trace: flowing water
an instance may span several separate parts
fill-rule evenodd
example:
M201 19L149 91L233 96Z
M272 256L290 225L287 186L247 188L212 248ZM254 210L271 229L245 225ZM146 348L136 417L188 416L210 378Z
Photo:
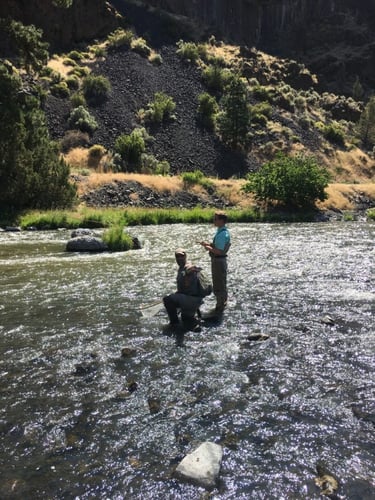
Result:
M201 332L174 335L163 328L168 319L163 311L145 318L139 308L174 290L175 273L174 248L186 247L189 257L210 273L208 255L195 241L211 238L215 229L210 225L172 225L130 228L130 233L142 240L144 249L122 253L70 254L64 251L70 231L0 233L0 380L1 498L44 499L203 499L205 489L175 480L172 472L182 458L204 440L222 444L224 452L218 487L211 492L211 499L321 499L319 487L314 482L319 465L339 480L339 499L375 499L374 291L374 224L363 222L315 224L231 224L232 244L229 261L230 305L221 322L204 325ZM252 333L270 336L264 341L247 340ZM210 296L201 309L209 309L214 303ZM126 357L121 354L123 348L129 348Z

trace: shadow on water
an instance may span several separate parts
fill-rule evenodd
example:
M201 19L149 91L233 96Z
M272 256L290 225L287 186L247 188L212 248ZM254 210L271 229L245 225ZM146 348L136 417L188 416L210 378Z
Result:
M222 445L224 450L219 489L212 493L223 499L320 498L321 489L315 481L322 463L339 484L337 496L350 499L372 500L375 482L374 465L374 311L373 256L374 226L366 223L333 223L329 224L230 224L233 242L229 260L229 306L221 319L202 319L201 331L168 331L165 311L146 317L141 314L144 304L154 305L175 289L176 270L174 248L186 247L189 259L202 266L209 276L209 259L204 251L190 242L208 239L214 230L211 225L187 225L135 227L130 231L143 242L143 250L97 255L66 255L63 249L68 235L63 232L0 234L0 390L3 403L0 409L0 439L2 462L1 498L178 498L195 499L204 495L204 490L171 478L175 465L199 443L208 440ZM207 297L203 309L209 311L213 300Z

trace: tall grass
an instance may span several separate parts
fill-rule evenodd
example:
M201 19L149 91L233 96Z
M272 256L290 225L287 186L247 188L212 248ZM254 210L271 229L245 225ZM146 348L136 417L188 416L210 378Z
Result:
M215 208L207 208L197 207L190 209L171 208L161 209L135 208L91 209L85 208L75 211L62 211L30 212L19 217L17 221L22 228L26 229L30 227L41 229L74 228L82 227L87 228L108 228L120 226L138 226L185 223L211 223L213 219ZM229 222L259 222L306 221L313 220L314 213L304 211L299 211L295 213L277 213L265 212L251 208L241 209L226 209ZM374 218L374 214L368 211L369 218Z
M124 232L124 226L120 224L117 224L105 230L102 236L103 241L107 244L109 250L114 251L125 251L133 248L133 241L130 235Z

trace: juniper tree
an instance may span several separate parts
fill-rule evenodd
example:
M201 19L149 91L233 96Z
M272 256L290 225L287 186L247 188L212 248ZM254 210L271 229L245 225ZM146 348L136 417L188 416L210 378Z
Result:
M218 117L218 130L224 143L228 144L230 147L235 148L246 145L247 141L250 123L250 112L248 104L247 89L245 83L238 76L232 78L221 101L222 110Z
M375 96L373 96L366 105L361 115L358 123L357 130L358 135L362 142L364 146L369 148L375 146Z

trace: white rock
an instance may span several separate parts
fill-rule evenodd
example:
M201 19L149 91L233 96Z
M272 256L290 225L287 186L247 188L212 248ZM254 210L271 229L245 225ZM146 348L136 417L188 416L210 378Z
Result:
M185 480L190 481L205 487L214 487L218 478L222 459L223 451L221 446L211 442L204 442L196 449L185 457L176 468L175 473L176 477Z

